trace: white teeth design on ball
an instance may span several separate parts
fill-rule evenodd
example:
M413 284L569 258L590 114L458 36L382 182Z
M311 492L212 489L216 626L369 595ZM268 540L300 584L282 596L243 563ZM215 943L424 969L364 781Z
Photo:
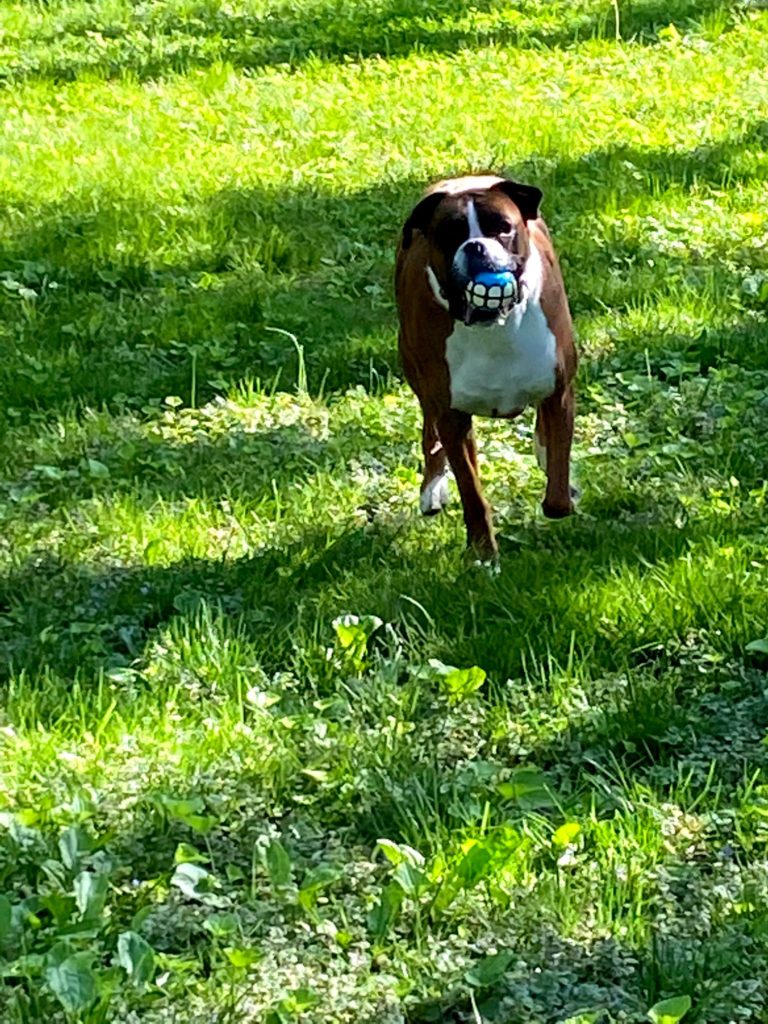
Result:
M515 283L510 281L502 285L493 285L489 287L480 282L471 281L466 285L465 295L469 304L478 309L486 308L490 310L496 310L503 306L508 300L513 299L516 293Z

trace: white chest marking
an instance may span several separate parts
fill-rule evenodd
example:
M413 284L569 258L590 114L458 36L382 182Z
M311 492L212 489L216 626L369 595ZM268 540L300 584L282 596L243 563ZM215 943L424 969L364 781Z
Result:
M469 327L457 321L446 343L446 356L450 377L452 408L478 415L503 416L515 412L550 395L555 388L556 343L540 305L542 267L540 253L532 246L521 281L522 298L504 322Z

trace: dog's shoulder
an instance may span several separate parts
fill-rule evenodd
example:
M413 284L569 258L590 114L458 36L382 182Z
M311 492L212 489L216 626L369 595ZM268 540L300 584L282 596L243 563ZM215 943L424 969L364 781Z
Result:
M549 266L555 266L557 263L557 258L549 229L544 219L540 217L527 221L526 225L531 242L535 245L541 256L545 260Z
M558 257L546 222L540 217L527 222L530 243L538 252L542 266L542 287L540 303L550 327L558 338L560 349L560 357L566 378L570 379L576 369L577 359L574 343L572 321L566 292Z
M396 293L399 299L406 292L412 292L423 288L425 292L429 292L426 275L426 268L428 264L428 243L422 234L416 233L408 246L404 246L402 235L399 240L395 260L395 285Z

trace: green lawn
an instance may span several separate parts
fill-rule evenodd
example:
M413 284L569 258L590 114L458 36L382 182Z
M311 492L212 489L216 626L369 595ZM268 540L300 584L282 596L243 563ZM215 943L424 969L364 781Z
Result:
M768 10L716 0L475 0L368 0L340 5L329 0L0 0L0 1021L57 1024L294 1024L614 1024L664 1020L706 1024L768 1021ZM584 496L574 519L550 524L538 512L544 484L531 453L532 422L477 423L487 492L496 510L502 559L498 576L465 560L458 502L438 521L418 517L419 416L397 365L391 274L398 228L429 180L469 169L496 169L538 184L563 263L581 350L575 471Z

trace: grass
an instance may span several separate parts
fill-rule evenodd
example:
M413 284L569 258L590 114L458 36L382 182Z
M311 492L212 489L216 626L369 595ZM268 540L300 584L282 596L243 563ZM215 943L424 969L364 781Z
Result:
M668 1018L708 1024L766 1020L768 621L766 544L768 220L768 13L721 2L432 3L376 0L349 4L200 0L16 3L0 2L0 344L0 978L0 1019L12 1022L462 1022L638 1022L666 999ZM553 525L537 513L543 482L531 456L532 423L480 424L482 472L498 518L503 569L496 577L462 560L462 520L455 507L437 522L418 519L418 418L397 366L391 276L397 229L427 181L467 167L500 169L539 184L562 259L582 351L575 469L584 494L578 517Z

